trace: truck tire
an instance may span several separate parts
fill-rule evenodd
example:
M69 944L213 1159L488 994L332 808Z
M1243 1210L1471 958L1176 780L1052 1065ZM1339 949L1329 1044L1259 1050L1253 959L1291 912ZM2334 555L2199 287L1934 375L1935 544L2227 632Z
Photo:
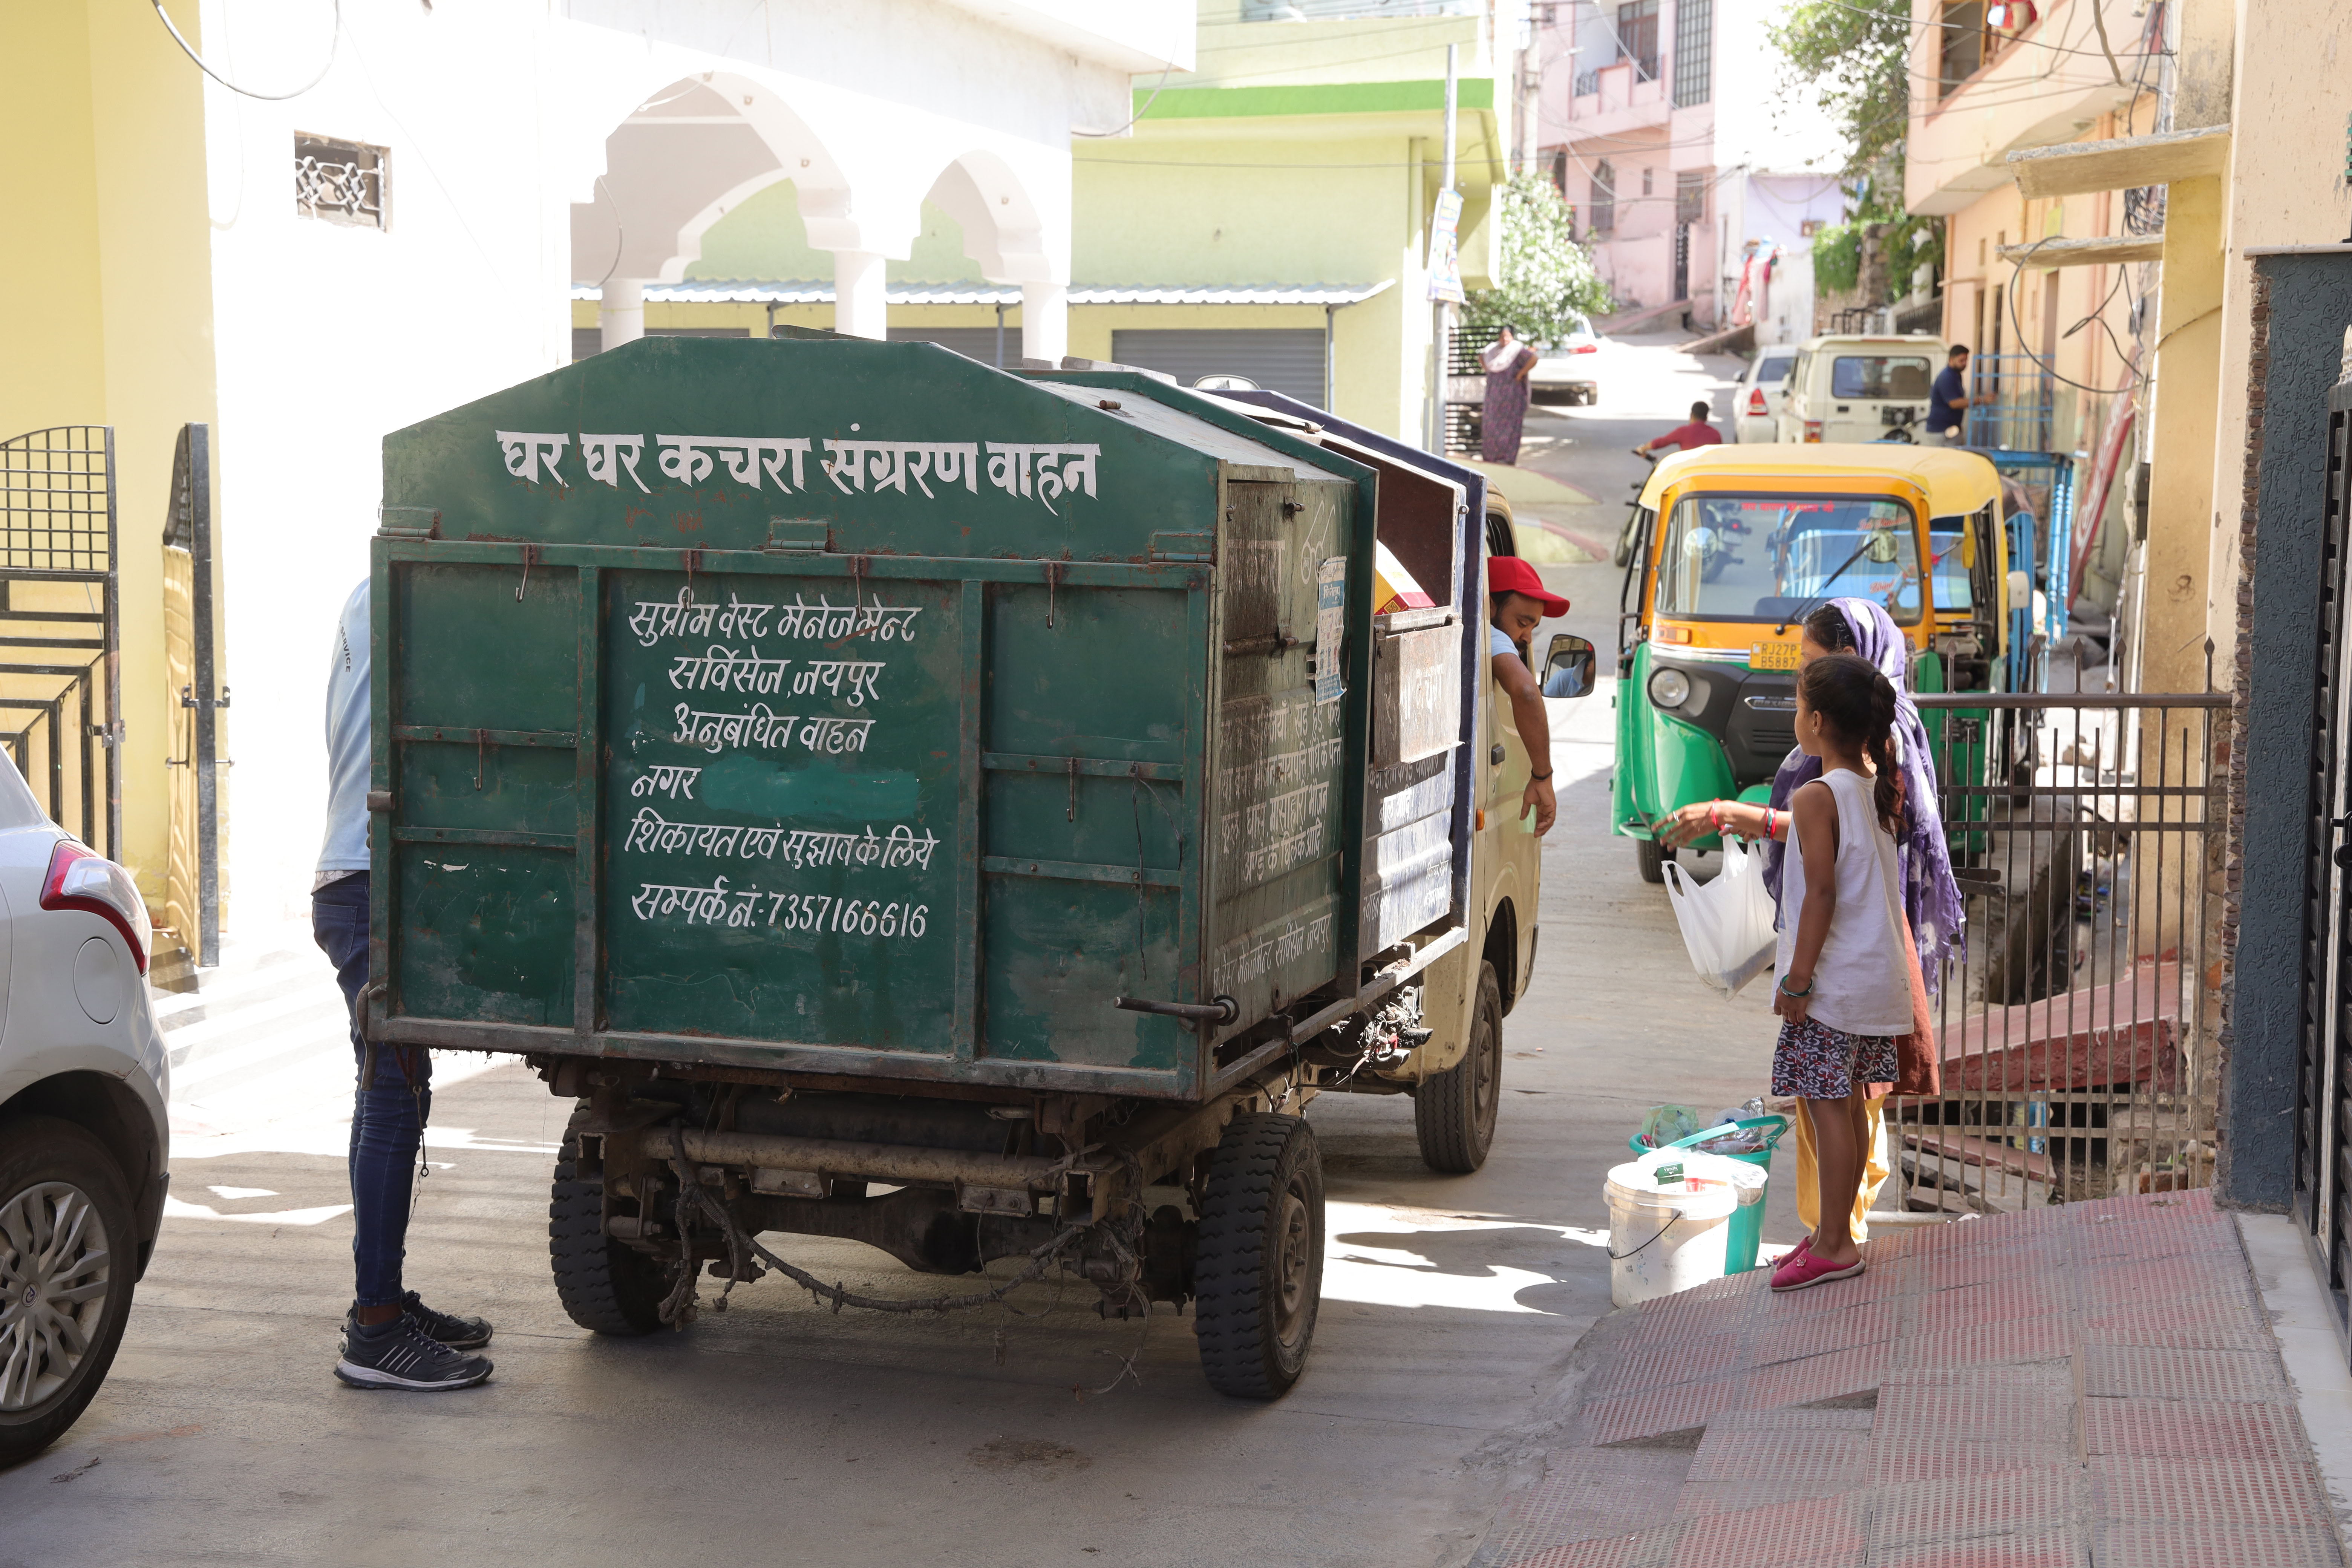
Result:
M100 1388L119 1347L133 1291L135 1236L132 1210L119 1164L104 1144L79 1125L47 1116L11 1121L0 1138L0 1289L11 1312L0 1339L0 1469L32 1457L68 1431Z
M1286 1392L1301 1375L1312 1340L1319 1300L1325 1232L1325 1194L1318 1142L1303 1118L1246 1113L1232 1119L1213 1158L1202 1204L1195 1266L1195 1325L1204 1373L1214 1390L1237 1398L1272 1399Z
M1501 1069L1502 1008L1498 981L1492 963L1481 962L1468 1048L1455 1066L1422 1081L1413 1096L1416 1131L1423 1160L1434 1172L1466 1174L1480 1169L1489 1153L1497 1120Z
M671 1288L668 1271L661 1263L603 1231L603 1183L574 1174L577 1143L574 1131L568 1128L554 1166L550 1209L550 1255L555 1287L565 1311L577 1325L600 1334L639 1337L660 1327L659 1308Z
M1675 852L1666 848L1652 838L1645 837L1635 839L1638 870L1643 880L1653 885L1663 885L1664 880L1663 868L1664 864L1675 858Z

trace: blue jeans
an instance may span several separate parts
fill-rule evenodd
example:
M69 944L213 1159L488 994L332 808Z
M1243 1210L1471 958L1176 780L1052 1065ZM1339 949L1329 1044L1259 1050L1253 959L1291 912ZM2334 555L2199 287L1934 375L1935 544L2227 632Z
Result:
M395 1305L403 1297L402 1265L413 1191L412 1178L430 1104L430 1054L424 1048L379 1045L371 1055L364 1042L358 995L369 974L370 879L361 872L318 889L312 896L314 940L333 963L352 1017L350 1034L362 1079L356 1089L348 1167L354 1211L355 1305L363 1308Z

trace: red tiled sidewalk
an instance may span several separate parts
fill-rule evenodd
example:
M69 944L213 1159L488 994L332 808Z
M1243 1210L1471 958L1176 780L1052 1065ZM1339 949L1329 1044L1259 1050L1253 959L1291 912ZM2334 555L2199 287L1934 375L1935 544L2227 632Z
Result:
M1871 1242L1864 1278L1776 1298L1762 1269L1612 1315L1587 1341L1585 1399L1565 1446L1512 1505L1473 1560L1478 1568L2344 1568L2331 1510L2233 1224L2202 1192L2120 1198L1899 1232Z

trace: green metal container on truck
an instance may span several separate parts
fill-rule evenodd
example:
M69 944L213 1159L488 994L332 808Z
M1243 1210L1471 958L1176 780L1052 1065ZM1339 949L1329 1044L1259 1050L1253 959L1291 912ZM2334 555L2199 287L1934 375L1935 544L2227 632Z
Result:
M1464 944L1471 811L1454 781L1479 701L1459 648L1480 630L1475 522L1424 505L1410 518L1414 558L1443 563L1437 612L1376 626L1370 595L1381 496L1439 484L1152 382L1127 390L1006 375L927 344L643 340L390 435L374 574L373 953L366 1030L386 1043L521 1053L576 1110L558 1162L553 1203L556 1284L574 1319L608 1332L646 1332L692 1300L680 1272L773 1231L856 1237L932 1273L1027 1256L1092 1279L1117 1313L1195 1299L1208 1374L1229 1393L1278 1394L1303 1366L1320 1275L1320 1165L1297 1106L1328 1080L1411 1086L1426 969Z

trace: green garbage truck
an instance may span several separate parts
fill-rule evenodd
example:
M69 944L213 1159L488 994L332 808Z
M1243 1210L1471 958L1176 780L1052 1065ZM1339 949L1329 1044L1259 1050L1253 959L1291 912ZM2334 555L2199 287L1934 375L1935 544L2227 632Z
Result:
M984 1300L1047 1273L1091 1281L1112 1315L1192 1305L1208 1380L1229 1394L1271 1398L1298 1378L1313 1335L1323 1247L1323 1183L1305 1102L1329 1090L1411 1094L1423 1153L1440 1170L1475 1170L1494 1136L1505 1007L1523 990L1535 947L1538 841L1513 819L1528 763L1487 687L1482 560L1490 521L1474 475L1339 426L1194 394L1138 374L1006 374L926 343L654 339L629 344L390 435L373 556L373 951L363 1027L385 1044L519 1053L573 1110L552 1174L550 1252L557 1292L577 1323L622 1336L689 1320L700 1284L777 1269L837 1303L927 1309ZM1024 1258L949 1296L868 1300L797 1269L790 1235L856 1238L927 1274L968 1275ZM1373 569L1381 546L1424 586L1429 605L1375 613Z

